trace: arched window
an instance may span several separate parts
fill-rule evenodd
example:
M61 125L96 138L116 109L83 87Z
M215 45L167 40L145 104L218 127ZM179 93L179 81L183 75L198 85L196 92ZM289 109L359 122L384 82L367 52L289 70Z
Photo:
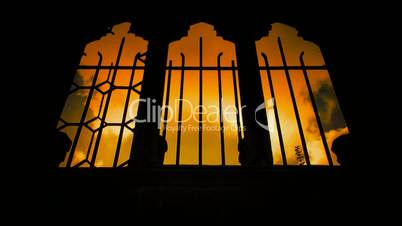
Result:
M336 157L330 150L333 139L342 134L349 132L338 104L324 60L319 47L313 43L306 41L299 37L296 29L280 23L273 23L268 35L262 38L256 42L260 73L264 95L273 154L274 164L285 165L303 165L307 164L322 165L337 165Z
M148 42L130 32L130 23L122 23L113 27L111 31L100 39L90 43L86 46L58 124L58 129L66 133L72 141L71 149L67 154L64 162L59 166L78 167L109 167L126 166L129 158L132 144L134 123L133 118L136 114L137 107L132 106L139 97L143 75L145 54Z
M189 27L187 36L170 44L169 49L164 92L164 108L162 112L161 135L165 136L168 143L168 150L165 155L164 164L189 165L239 165L237 145L241 135L241 118L238 112L240 102L237 75L235 45L218 36L213 26L205 23L199 23Z
M213 26L205 23L191 25L186 36L169 44L163 94L163 99L159 134L167 141L167 151L164 156L164 165L240 165L238 146L245 133L240 109L248 103L240 103L240 94L235 44L218 36ZM275 165L337 165L336 157L330 150L332 142L337 136L348 132L322 55L318 46L299 37L296 29L280 23L273 23L268 35L255 42L264 99L261 108L267 110L267 127ZM134 130L145 66L145 58L148 42L130 32L130 22L115 25L110 32L97 41L89 43L86 47L69 93L57 129L66 133L73 143L61 166L74 167L118 167L127 166L132 151ZM254 85L242 86L243 94L249 94L243 90L252 89ZM250 113L243 113L247 117L246 123L250 121ZM145 83L143 95L149 95ZM243 102L252 102L254 95L250 97ZM156 92L161 96L162 89L149 91ZM247 70L243 75L242 79L248 79ZM153 72L146 75L147 79L153 76ZM255 56L252 50L251 56Z

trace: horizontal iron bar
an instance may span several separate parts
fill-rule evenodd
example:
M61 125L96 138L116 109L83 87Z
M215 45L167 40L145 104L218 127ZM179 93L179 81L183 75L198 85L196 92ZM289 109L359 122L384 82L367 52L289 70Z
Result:
M304 66L306 67L300 66L271 66L265 67L263 66L257 67L261 70L267 70L265 69L274 70L304 70L302 69L309 70L325 70L327 69L326 65L323 65L319 66ZM134 66L136 67L130 66L100 66L99 69L115 69L122 70L143 69L146 67L142 66ZM185 66L184 69L187 70L218 70L219 67L215 66L205 66L201 67L197 66ZM80 65L79 64L78 69L97 69L98 67L99 66L87 65ZM237 67L227 66L223 66L219 68L221 69L219 70L231 70L239 68ZM168 66L164 68L166 69L177 70L181 70L183 66L172 66L170 67Z
M117 66L105 65L101 65L103 66L99 66L99 70L100 69L118 69L124 69L128 70L135 69L145 69L145 66ZM79 64L78 69L97 69L98 67L98 66L92 65L80 65Z

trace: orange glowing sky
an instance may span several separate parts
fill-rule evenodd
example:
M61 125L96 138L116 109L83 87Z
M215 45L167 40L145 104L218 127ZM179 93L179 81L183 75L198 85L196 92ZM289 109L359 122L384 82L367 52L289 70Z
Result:
M203 66L217 66L217 55L222 52L221 66L230 66L233 59L236 65L235 44L218 37L214 27L203 22L190 26L187 36L170 44L167 65L170 59L173 66L181 66L180 52L186 56L186 66L199 66L199 38L203 38ZM281 60L276 38L281 37L288 65L300 66L299 59L300 52L305 51L305 65L325 65L324 60L318 46L299 37L295 29L283 24L277 23L272 25L268 36L256 41L257 52L260 66L265 65L260 53L265 51L271 66L281 66ZM100 39L87 45L81 60L81 65L96 65L99 59L97 53L102 53L103 57L102 65L108 65L115 64L118 50L123 36L125 40L120 65L132 66L135 54L146 52L148 42L132 33L130 27L130 23L123 23L113 27L112 32L107 34ZM329 146L336 137L348 131L334 93L328 72L324 70L309 71L309 77L313 91L319 103L319 113L324 125ZM291 71L291 78L302 123L306 138L311 164L326 165L327 161L303 77L302 71ZM288 164L297 164L294 151L294 146L301 145L289 92L283 71L272 71L273 80L282 131L284 139ZM100 167L105 166L112 166L120 127L114 126L109 126L104 129L101 139L95 165ZM61 118L68 122L79 122L88 94L88 90L78 90L68 96ZM219 131L203 131L203 164L210 165L221 165ZM198 164L198 131L182 131L180 164ZM273 110L268 105L268 101L271 97L266 72L261 70L262 87L268 110L267 114L270 127L271 140L275 164L282 164ZM203 104L218 106L218 88L217 71L203 71ZM122 123L123 109L128 90L113 90L107 114L106 122ZM199 71L186 71L185 76L183 97L192 103L198 105L199 95ZM89 162L94 148L89 145L92 134L90 130L84 127L81 133L72 163L73 166L85 159L89 149ZM239 165L237 147L238 139L236 130L225 130L225 147L226 165ZM222 71L223 107L234 105L234 97L232 71ZM99 114L103 114L106 94L102 102L102 94L96 90L91 100L90 109L86 117L87 121ZM166 139L168 143L168 150L165 156L164 164L175 164L177 132L167 131ZM119 158L119 165L129 159L133 134L126 127L123 134L122 147ZM172 71L169 105L173 106L174 101L179 98L180 75L181 71ZM91 85L95 70L77 70L74 82L79 85L84 86ZM128 86L131 70L119 70L116 75L115 85ZM100 71L96 85L100 84L108 80L109 69ZM73 141L76 131L76 126L69 126L62 129ZM224 127L236 127L235 114L224 120ZM142 80L143 70L136 70L134 77L134 81L131 85L136 84ZM197 127L199 123L192 119L183 123L182 126L192 125ZM187 105L183 105L183 119L191 111ZM131 91L130 103L139 97L135 91ZM89 124L91 128L97 128L101 121L97 120ZM203 124L207 126L219 126L219 120ZM105 84L98 88L103 91L107 90L109 85ZM172 127L178 126L176 121L167 123ZM164 102L166 97L166 79L165 81ZM173 114L177 117L178 109L176 108ZM143 66L143 62L138 62L138 66ZM128 115L124 121L130 120ZM95 132L93 140L98 136ZM136 107L132 113L136 114ZM65 161L61 166L67 165ZM83 164L83 168L89 165Z
M203 66L217 66L217 56L222 51L221 66L231 66L232 60L236 61L234 44L225 40L221 37L217 36L216 32L212 26L205 23L199 23L190 27L187 36L177 41L170 43L169 48L168 61L171 60L173 66L181 66L181 60L180 53L182 52L185 57L185 66L199 66L200 62L199 56L200 52L199 46L200 38L202 36L203 44ZM203 132L202 144L203 148L203 156L202 163L208 165L221 165L220 138L220 132L216 130L214 131ZM180 164L198 164L198 131L183 131L181 137L180 160ZM203 87L203 105L208 106L219 106L218 83L218 71L202 71ZM183 98L188 100L194 105L198 105L199 101L199 71L185 71ZM239 165L237 146L238 140L236 131L228 129L224 133L225 139L225 153L227 165ZM235 106L232 75L232 71L222 71L222 84L223 108L231 105ZM177 139L177 133L174 131L168 131L166 136L169 148L165 156L165 164L175 164ZM174 106L172 100L179 99L180 81L181 71L174 71L172 74L169 105ZM218 114L214 114L214 109L207 109L205 117L209 115L211 120L202 125L206 128L219 127L219 118ZM236 127L236 123L233 114L228 116L224 122L224 127ZM181 124L184 128L190 126L195 127L199 125L197 120L193 118ZM190 106L187 104L183 104L183 118L189 117L190 113ZM174 121L167 124L171 127L177 127L177 123ZM166 99L166 90L163 98ZM175 114L179 113L177 108Z
M325 65L319 46L305 40L297 35L297 30L284 24L274 23L271 26L268 36L262 38L256 42L257 53L260 66L265 66L263 58L261 54L263 51L267 55L268 61L270 66L283 66L278 43L278 38L280 36L288 66L301 66L299 58L300 54L304 51L304 61L306 66L316 66ZM328 72L325 70L309 70L308 75L316 101L319 105L318 108L320 117L322 121L329 147L331 147L333 140L340 135L348 132L348 131L337 101ZM311 103L306 84L303 77L303 72L298 70L294 70L289 72L293 87L303 129L305 136L311 164L324 165L328 164ZM289 90L284 71L271 71L271 72L282 131L288 164L297 164L294 148L301 143ZM266 101L268 122L274 129L270 131L272 145L274 157L274 164L282 164L282 159L279 146L278 134L276 128L274 110L269 107ZM265 100L269 100L271 96L267 78L267 71L261 70L261 76L262 84ZM331 152L332 159L336 160L336 156ZM334 164L339 164L335 160Z

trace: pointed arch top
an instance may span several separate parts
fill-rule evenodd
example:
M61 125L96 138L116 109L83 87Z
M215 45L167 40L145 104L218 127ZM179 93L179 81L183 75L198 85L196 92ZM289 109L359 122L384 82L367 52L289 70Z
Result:
M264 60L261 53L266 53L268 60L270 66L283 66L278 42L281 41L287 63L287 65L296 66L300 66L300 55L304 52L304 62L306 66L318 66L325 65L325 63L319 46L311 42L305 40L300 36L298 35L298 31L294 28L285 24L281 23L272 23L270 31L269 29L268 35L256 41L257 52L258 56L259 64L263 65Z
M111 65L112 63L115 65L118 53L119 47L124 38L124 45L119 65L124 66L132 66L134 57L138 53L145 53L147 49L148 42L141 37L137 36L131 32L131 22L125 22L113 26L110 32L103 36L98 40L94 41L90 43L85 47L84 54L81 59L80 65L96 65L98 61L98 51L103 57L102 65Z
M217 35L217 33L213 25L208 24L204 22L202 22L191 25L187 33L187 36L183 37L179 40L173 42L169 44L169 48L168 61L171 60L173 65L181 65L181 58L180 54L183 53L186 58L186 65L196 66L199 65L200 48L200 39L202 39L203 50L203 57L202 61L204 66L217 66L217 56L222 52L223 54L221 60L222 65L230 65L232 60L236 62L235 44L229 41L223 39L223 37Z

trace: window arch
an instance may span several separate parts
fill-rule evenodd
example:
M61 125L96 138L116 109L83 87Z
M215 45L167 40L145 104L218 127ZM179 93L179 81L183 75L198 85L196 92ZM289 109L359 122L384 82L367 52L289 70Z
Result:
M130 106L138 99L140 94L147 47L147 41L130 32L130 23L126 22L114 26L111 31L100 39L90 43L86 46L71 87L61 116L58 125L58 130L65 132L72 141L72 146L65 159L59 166L76 167L109 167L126 166L130 156L133 135L134 121L138 106Z
M164 96L164 109L162 113L161 133L166 139L168 143L168 150L165 156L164 164L189 165L239 165L237 145L241 135L241 117L238 110L240 103L237 75L235 45L218 36L213 26L205 23L198 23L189 27L187 36L177 41L170 43L165 81Z
M274 161L274 164L282 165L338 165L335 155L330 150L332 142L338 135L349 133L334 92L327 68L319 47L313 43L304 40L298 33L296 29L281 23L273 23L268 35L255 42L260 69L260 73L266 108Z

